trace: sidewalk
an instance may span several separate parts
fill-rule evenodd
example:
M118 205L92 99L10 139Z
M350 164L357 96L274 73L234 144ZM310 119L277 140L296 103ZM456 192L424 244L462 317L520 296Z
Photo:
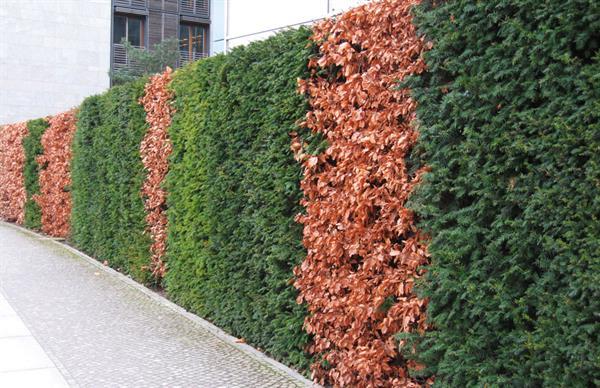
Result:
M116 387L294 387L310 386L310 382L291 370L228 336L207 322L195 317L121 275L50 240L0 222L0 387L30 387L45 386Z
M62 375L21 320L0 292L0 387L15 387L19 386L44 387L69 387Z

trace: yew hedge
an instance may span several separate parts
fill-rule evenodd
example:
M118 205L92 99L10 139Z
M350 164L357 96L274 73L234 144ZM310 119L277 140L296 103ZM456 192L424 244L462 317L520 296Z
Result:
M299 210L301 169L294 159L290 147L290 132L300 130L296 122L304 117L307 107L305 98L296 92L297 78L307 75L309 29L281 33L269 39L232 50L229 54L203 60L177 72L172 85L175 95L176 112L169 134L174 147L167 178L169 229L167 260L166 291L175 301L209 319L219 326L289 364L302 367L308 363L304 351L309 336L301 329L306 309L295 302L296 292L291 284L293 267L303 259L304 251L301 242L301 226L294 222L294 216Z
M575 1L493 0L476 2L466 1L428 2L418 9L416 21L423 33L434 43L426 58L428 72L408 83L414 90L421 133L420 151L414 154L432 168L423 186L413 198L413 207L422 220L421 226L431 235L429 275L422 285L424 296L430 299L427 313L435 329L417 341L421 361L429 368L416 374L435 375L438 386L594 386L600 382L600 358L598 313L600 309L600 38L600 4L596 1Z
M138 103L143 94L146 79L114 87L104 94L87 98L80 107L77 118L77 128L73 142L73 158L71 163L72 191L71 239L78 248L102 261L107 261L109 265L146 283L149 279L150 250L151 240L145 232L146 228L144 204L141 194L142 184L146 175L140 153L140 144L148 128L145 120L146 116L144 108Z
M35 197L40 194L40 190L39 177L42 166L38 163L37 159L43 152L43 148L41 143L41 139L48 125L48 121L43 118L32 120L27 122L28 134L23 140L23 145L25 153L24 178L26 196L24 225L28 228L36 230L40 230L42 225L41 220L42 215L40 205L35 201Z

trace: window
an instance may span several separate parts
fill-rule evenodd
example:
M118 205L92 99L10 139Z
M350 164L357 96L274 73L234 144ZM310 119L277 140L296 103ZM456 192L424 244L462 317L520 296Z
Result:
M206 31L205 26L198 24L190 24L180 23L180 49L183 55L187 55L191 58L198 58L206 53Z
M127 40L134 46L144 46L144 19L141 17L125 15L114 15L113 38L113 43L121 43L123 39Z

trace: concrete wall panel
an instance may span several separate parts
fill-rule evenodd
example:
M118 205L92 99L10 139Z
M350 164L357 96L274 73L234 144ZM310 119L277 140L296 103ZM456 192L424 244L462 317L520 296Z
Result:
M80 104L85 97L104 91L109 87L111 8L111 0L0 0L0 124L4 124L41 117L61 112Z

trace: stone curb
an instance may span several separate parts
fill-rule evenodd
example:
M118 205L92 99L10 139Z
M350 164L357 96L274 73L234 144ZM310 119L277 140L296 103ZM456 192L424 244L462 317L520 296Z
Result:
M257 361L268 365L281 374L294 380L298 383L304 386L317 388L322 386L310 381L299 373L279 362L271 358L249 345L243 343L239 343L237 338L232 336L213 324L179 306L149 289L131 278L103 264L89 256L62 242L65 239L58 239L49 237L35 232L15 224L1 221L2 224L30 235L38 239L48 241L66 250L103 271L135 288L151 299L159 304L172 310L205 329L223 341L246 354Z

